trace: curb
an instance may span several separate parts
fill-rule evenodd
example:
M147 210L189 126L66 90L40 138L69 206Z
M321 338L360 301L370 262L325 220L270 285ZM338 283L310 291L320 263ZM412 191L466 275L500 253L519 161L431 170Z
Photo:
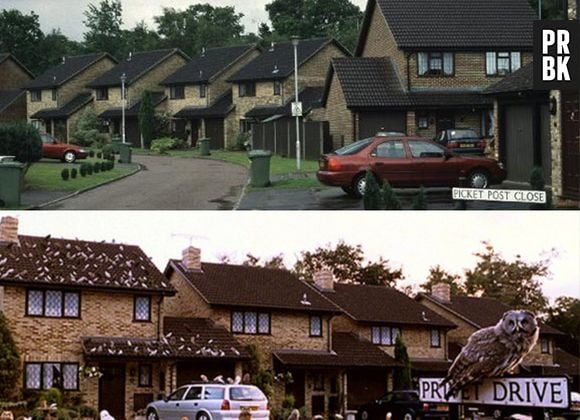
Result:
M136 169L126 174L120 176L86 188L79 190L65 196L56 199L49 202L31 206L25 210L40 210L71 198L75 197L84 193L92 190L112 183L128 177L133 175L141 171L146 168L141 164L136 164L138 165Z

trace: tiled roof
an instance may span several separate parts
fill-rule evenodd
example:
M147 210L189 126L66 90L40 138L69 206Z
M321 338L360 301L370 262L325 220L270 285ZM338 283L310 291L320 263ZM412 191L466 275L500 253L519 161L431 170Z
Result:
M386 367L401 366L398 362L379 348L378 346L372 344L367 340L358 337L352 333L342 333L336 332L332 334L332 352L307 350L274 350L273 355L281 364L289 366L325 366L348 367Z
M13 55L6 53L0 53L0 64L9 58L15 62L22 70L28 74L31 80L34 76L31 71L30 71Z
M44 286L69 286L87 288L93 288L174 294L174 290L167 280L138 246L112 243L27 236L21 235L18 244L0 243L0 284L22 284Z
M458 314L469 321L477 327L482 328L495 325L505 312L514 309L495 298L481 297L451 296L451 302L444 302L426 294L420 294L418 299L425 298L433 302ZM558 330L540 322L540 332L543 334L554 334L558 335L563 334Z
M559 374L564 373L572 375L580 376L580 358L563 350L559 348L556 348L553 355L554 363L557 366L545 368L547 374Z
M93 88L98 87L117 86L121 86L121 76L125 73L127 86L131 85L142 76L161 63L176 53L186 59L190 59L183 52L177 49L167 49L165 50L158 50L143 52L133 53L130 59L128 58L122 61L116 66L104 74L89 83L88 86Z
M226 47L209 49L202 55L196 57L165 79L161 84L170 85L187 84L206 83L232 65L244 55L257 47L253 45L244 45L240 46Z
M401 292L391 287L353 284L334 283L334 291L326 291L322 293L356 321L381 324L402 325L412 325L434 327L454 328L456 325L427 308Z
M234 108L232 101L232 92L230 90L217 99L213 104L208 107L200 107L192 106L184 107L173 116L179 118L219 118L224 117L230 113Z
M537 17L527 0L376 0L392 32L398 47L404 49L446 48L451 49L492 49L512 48L532 50L533 22ZM364 24L363 33L369 26Z
M26 85L26 89L37 89L58 87L96 62L105 57L109 58L115 62L117 61L111 56L105 53L96 53L94 54L90 54L66 57L64 63L61 63L49 69Z
M172 270L178 270L200 294L205 301L211 305L235 307L259 308L307 312L325 312L338 313L340 310L313 287L299 279L287 270L248 266L211 263L202 263L202 271L187 271L179 261L172 260L166 270L168 277Z
M99 118L118 118L122 117L122 107L111 107L99 114ZM164 92L151 92L152 100L153 107L156 107L160 104L167 99L167 97ZM139 100L128 108L126 109L125 113L126 117L138 117L141 101Z
M59 108L41 109L31 116L31 118L36 119L63 118L65 118L73 114L93 100L91 93L81 93Z
M91 357L140 358L216 359L245 359L249 358L247 351L226 329L215 324L212 320L203 318L181 318L165 317L164 322L164 335L160 339L154 338L119 337L82 337L84 356Z
M533 90L533 63L531 62L515 72L504 77L504 78L485 89L484 93L489 94L514 93Z
M276 115L285 116L292 116L291 106L295 99L293 95L283 106L257 106L246 113L244 117L251 118L265 118ZM324 91L324 87L306 87L299 92L299 99L303 107L303 115L307 115L312 109L320 107L323 93Z
M24 91L20 90L0 90L0 111L4 110L7 107L11 104L19 97L24 94Z
M440 359L420 358L415 358L410 360L412 369L420 371L433 372L447 372L453 361L444 360Z
M444 106L447 108L456 107L460 108L471 107L489 107L493 106L493 99L478 92L468 91L440 92L442 91L420 91L422 92L413 91L408 94L409 100L412 106L418 108L422 107L433 108Z
M284 79L292 74L294 70L294 48L291 42L275 43L273 50L271 47L265 49L265 51L233 75L229 80L231 82ZM343 51L345 55L351 55L341 44L334 40L329 38L300 40L298 46L298 65L301 66L327 45L333 44Z

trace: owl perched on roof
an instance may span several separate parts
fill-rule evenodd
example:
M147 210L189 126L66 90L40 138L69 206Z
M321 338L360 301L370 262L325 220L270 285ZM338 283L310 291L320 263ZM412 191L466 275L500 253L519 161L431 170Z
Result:
M448 373L442 384L449 384L449 389L446 395L447 399L456 392L471 384L488 377L499 377L508 372L512 373L538 341L539 331L538 323L535 316L532 312L524 310L510 310L504 314L496 325L478 330L469 337L468 341L454 361Z

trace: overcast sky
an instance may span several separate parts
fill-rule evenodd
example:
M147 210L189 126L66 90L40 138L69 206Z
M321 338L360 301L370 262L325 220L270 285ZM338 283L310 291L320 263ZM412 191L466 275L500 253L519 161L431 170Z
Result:
M407 279L403 284L418 284L424 281L430 267L439 264L449 271L459 273L475 264L473 253L483 249L481 241L488 240L509 260L519 254L527 261L538 260L553 248L558 251L551 266L553 276L544 283L544 291L550 299L563 295L580 297L580 215L575 212L315 212L72 212L9 212L20 219L20 234L94 240L106 240L138 245L150 256L159 268L163 269L169 258L180 258L182 250L191 243L201 248L203 261L216 262L223 254L240 263L247 253L268 258L283 252L287 266L292 266L301 250L311 250L329 243L336 244L341 238L351 244L362 244L369 259L376 260L381 256L387 259L396 267L402 267Z
M258 25L262 22L268 22L268 17L264 6L272 0L204 0L200 1L182 0L122 0L124 28L128 29L134 27L137 22L144 20L150 28L154 28L153 16L160 15L163 7L172 7L176 9L186 9L189 5L199 3L208 3L214 6L234 6L237 12L245 14L242 22L247 32L257 32ZM0 0L0 9L8 9L15 8L27 14L33 11L38 14L42 30L46 33L55 28L60 28L65 35L72 39L80 41L85 30L83 22L85 18L83 14L89 4L98 4L101 0ZM350 0L364 10L367 0Z

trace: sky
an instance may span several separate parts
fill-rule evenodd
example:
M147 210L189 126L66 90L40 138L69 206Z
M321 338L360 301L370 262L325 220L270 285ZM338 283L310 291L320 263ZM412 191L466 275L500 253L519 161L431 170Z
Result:
M438 264L448 271L460 274L475 265L474 252L484 250L481 241L487 240L509 261L519 254L525 261L536 261L546 256L552 249L556 250L551 265L552 277L544 282L543 291L552 300L561 295L580 297L580 216L578 212L317 212L128 212L60 212L0 212L0 216L15 215L20 221L20 234L100 241L104 240L139 245L162 271L169 258L181 258L181 251L191 244L202 249L202 261L215 262L222 256L227 256L234 262L242 262L247 253L266 258L283 253L287 267L292 266L302 250L313 250L317 247L336 243L342 239L352 245L361 244L368 259L375 260L382 256L394 267L402 267L406 278L400 285L419 284L424 282L430 267Z
M242 22L247 32L257 32L258 25L263 22L268 22L268 16L264 6L273 0L204 0L200 1L182 0L122 0L124 28L129 29L142 20L146 22L150 28L154 28L153 16L162 14L162 7L172 7L176 9L186 9L189 5L197 3L208 3L214 6L234 6L237 12L245 14ZM85 19L83 14L89 4L98 4L101 0L0 0L0 9L8 9L15 8L26 14L33 10L38 15L42 31L46 33L55 28L60 28L63 34L74 40L80 41L85 30L83 23ZM367 0L350 0L364 10Z

